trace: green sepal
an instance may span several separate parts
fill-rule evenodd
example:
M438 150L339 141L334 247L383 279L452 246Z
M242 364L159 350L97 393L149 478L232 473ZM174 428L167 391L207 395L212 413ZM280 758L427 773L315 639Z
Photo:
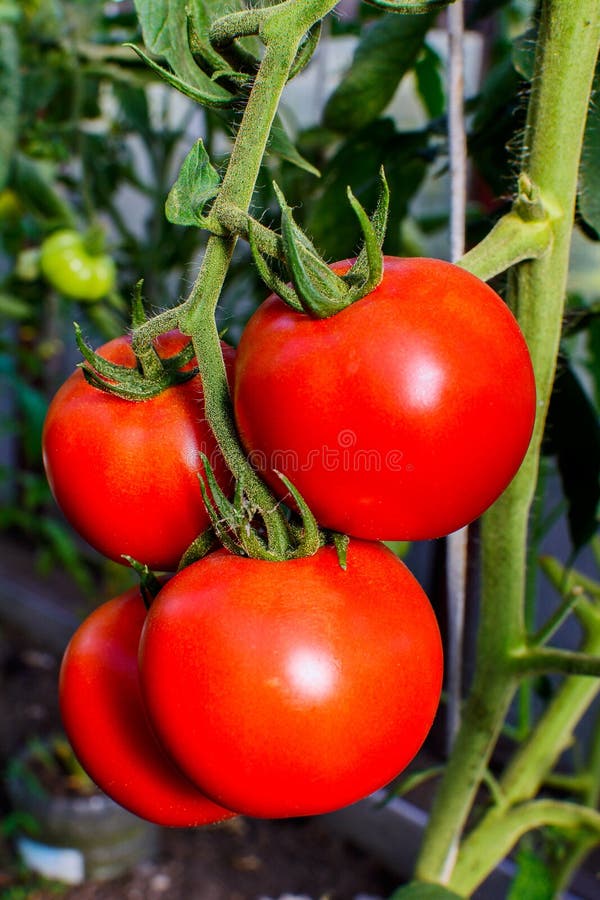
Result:
M196 538L185 551L180 560L177 571L181 571L185 568L193 563L198 561L208 555L218 544L218 540L212 527L209 527Z
M349 200L360 223L365 240L364 245L352 267L342 278L348 285L358 289L359 296L363 296L371 291L380 283L383 273L382 246L385 238L388 216L390 193L384 170L381 167L380 174L381 185L375 211L370 219L359 202L348 188Z
M201 453L204 475L199 474L199 478L203 499L215 533L220 542L230 553L260 559L275 559L273 555L252 524L252 520L258 511L249 507L241 481L237 480L233 502L229 500L219 486L209 461L205 455Z
M143 325L147 322L147 316L143 300L143 289L144 279L139 279L135 286L131 302L131 326L134 331Z
M140 562L127 554L122 554L122 558L127 561L137 574L140 580L140 592L146 609L149 609L154 599L155 599L162 587L161 581L147 565Z
M170 223L187 226L198 226L210 229L210 222L203 214L204 208L218 193L221 181L219 174L212 165L202 139L198 139L183 161L177 180L169 192L165 206L165 215Z
M299 523L287 522L289 542L285 551L275 551L265 539L264 516L262 512L249 498L240 479L236 479L234 498L230 500L219 485L207 457L201 453L202 471L198 475L204 503L211 522L213 536L230 552L234 554L267 561L282 561L314 555L325 542L325 537L311 511L300 493L284 475L277 473L294 501ZM180 568L197 558L199 553L207 553L204 541L198 548L193 543L182 559Z
M134 368L114 363L98 354L84 341L80 326L74 322L75 340L84 360L79 365L87 382L92 386L105 392L129 401L143 401L157 396L169 387L186 382L197 374L197 369L193 368L188 371L181 371L181 367L187 364L192 358L188 347L169 359L161 359L152 345L136 355L138 359L138 366Z
M350 542L350 537L345 534L337 532L331 532L331 539L336 551L340 568L346 572L347 567L347 553Z
M318 551L322 544L322 539L318 524L313 514L308 505L300 493L290 480L280 472L274 471L286 487L291 495L297 507L301 520L300 540L297 548L290 554L289 558L296 558L314 555Z
M306 312L318 318L324 318L343 308L346 291L344 283L318 254L307 237L296 224L291 211L279 187L275 184L274 189L282 211L281 224L285 258L291 280L298 300Z
M241 544L231 533L228 527L225 527L223 519L217 506L212 497L207 481L201 473L198 473L198 479L205 507L211 521L213 531L222 546L230 552L239 555L242 548ZM205 465L205 471L212 471L209 466Z
M227 108L235 104L237 98L233 96L222 96L215 94L211 94L205 90L193 86L176 75L163 67L154 60L140 48L129 42L123 45L130 48L146 63L146 65L168 84L190 99L206 107L217 109Z
M319 255L311 242L295 222L291 210L278 186L274 183L274 189L282 211L281 227L285 261L292 286L285 284L267 263L250 228L250 240L252 252L259 272L269 287L277 293L284 301L297 310L299 306L308 314L318 318L325 318L335 314L372 291L380 282L383 275L383 261L382 246L385 235L389 203L389 190L383 169L381 171L381 187L376 208L371 219L349 189L348 194L350 204L358 219L363 234L364 244L355 262L345 275L339 277Z
M451 4L455 0L365 0L367 4L380 8L400 13L411 14L416 14L427 13L439 10Z
M254 224L250 220L248 228L248 233L249 243L254 263L262 280L272 292L276 294L292 308L300 312L304 312L303 307L294 290L288 283L281 278L267 262L258 244L256 237L256 230Z

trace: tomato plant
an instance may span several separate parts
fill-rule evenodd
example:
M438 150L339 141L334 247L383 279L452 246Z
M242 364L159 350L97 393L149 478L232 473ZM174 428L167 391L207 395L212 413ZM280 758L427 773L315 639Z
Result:
M52 400L45 421L42 442L45 468L54 496L68 520L92 546L111 559L121 562L124 553L156 570L174 570L187 547L209 524L197 478L202 451L210 460L221 486L226 488L230 479L214 438L204 418L201 381L197 375L144 401L126 400L89 385L80 369L69 377ZM113 362L134 368L136 362L129 337L120 337L100 347L99 355ZM156 345L164 358L175 355L189 340L177 331L162 335ZM231 368L234 351L225 346L224 353Z
M528 350L515 319L495 291L466 271L441 260L386 258L383 280L375 290L329 319L316 319L291 309L273 294L257 309L240 339L235 370L234 405L239 432L251 460L279 496L286 492L276 472L282 471L297 487L320 523L336 530L369 539L427 539L447 534L476 518L498 497L518 470L531 436L535 414L535 385Z
M139 683L137 657L139 640L146 614L144 603L139 588L133 588L96 609L78 628L66 649L61 666L59 688L61 714L66 733L80 762L97 785L117 802L135 814L161 825L183 827L201 825L232 817L233 813L214 804L186 779L167 755L152 731L144 709Z
M46 279L65 296L83 301L96 301L108 294L114 288L116 277L115 265L110 255L103 252L93 253L87 246L84 236L72 229L61 229L48 236L42 243L40 259L40 267Z
M316 555L282 563L238 557L222 549L179 572L160 592L149 610L140 645L140 669L143 695L153 724L162 743L187 776L218 803L257 817L281 817L320 813L349 804L389 782L410 762L423 742L437 709L442 678L442 653L437 622L424 592L406 567L384 545L351 540L344 572L332 547L322 548Z

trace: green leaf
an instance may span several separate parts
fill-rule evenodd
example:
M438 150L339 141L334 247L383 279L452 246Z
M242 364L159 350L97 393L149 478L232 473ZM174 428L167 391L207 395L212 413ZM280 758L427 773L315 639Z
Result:
M489 185L496 196L501 196L514 188L514 182L511 147L514 147L516 135L525 127L526 106L522 101L525 82L515 69L510 54L500 60L487 77L482 90L476 101L475 113L468 141L470 153L480 174Z
M596 404L600 406L600 318L595 318L590 321L588 328L588 365L594 384Z
M467 28L473 28L480 20L485 18L505 6L509 6L514 0L474 0L473 5L469 9L465 23Z
M517 855L517 872L507 896L507 900L522 900L526 898L530 900L552 900L555 896L555 886L549 870L542 859L529 849L521 848Z
M77 221L74 212L59 192L57 188L57 168L54 163L34 159L18 152L13 162L12 178L15 188L22 199L43 216L53 220L57 224L63 224L67 227L77 227Z
M17 140L19 111L21 94L21 79L19 69L19 45L14 26L7 24L0 24L0 184L0 191L6 185Z
M415 73L418 93L430 118L434 119L439 117L443 114L445 107L445 97L444 86L441 74L441 60L439 56L432 48L425 44L421 56L415 65Z
M6 23L13 24L19 22L23 11L20 8L20 4L15 1L17 0L0 0L0 26Z
M434 15L419 15L399 16L387 15L378 20L365 34L357 48L351 67L328 101L324 113L324 121L327 126L343 133L358 130L379 117L393 97L402 78L414 65L421 51L427 30L434 21Z
M148 95L145 88L125 82L113 82L112 89L119 104L119 117L125 120L128 126L146 135L150 130L150 117L148 103Z
M512 59L515 70L527 81L531 81L534 73L536 39L537 29L533 28L516 37L514 42L512 52Z
M393 893L390 900L462 900L461 896L446 888L440 885L424 883L425 882L414 881L407 885L402 887Z
M207 203L216 196L220 183L220 176L212 165L200 138L187 155L182 165L179 175L167 198L165 209L167 219L173 224L198 226L202 227L204 222L203 211Z
M598 506L600 502L600 422L597 413L577 376L569 366L565 365L557 375L551 399L546 429L545 451L556 456L563 489L567 503L567 515L570 535L575 553L596 535L598 527Z
M581 157L579 177L579 210L586 223L595 231L600 239L600 68L598 68L594 82L594 90L588 114Z
M301 155L287 133L279 115L277 115L273 123L270 134L267 151L315 176L320 178L320 171Z
M5 317L20 320L27 318L31 315L31 309L28 303L18 297L4 293L0 293L0 319Z
M165 59L176 77L170 82L181 91L184 86L191 88L200 102L219 107L228 104L232 99L229 92L219 87L195 63L188 41L188 0L135 0L135 5L147 51ZM154 64L151 68L160 68Z

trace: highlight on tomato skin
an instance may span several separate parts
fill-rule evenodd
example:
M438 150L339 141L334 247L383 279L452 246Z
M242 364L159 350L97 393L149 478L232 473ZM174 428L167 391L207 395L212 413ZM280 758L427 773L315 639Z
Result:
M316 319L292 309L272 294L249 319L237 349L234 384L234 413L240 437L250 460L276 495L283 499L287 492L277 473L282 472L296 487L322 526L368 540L424 540L443 536L478 518L508 486L523 460L531 438L536 410L536 388L530 356L519 326L505 303L489 286L460 267L437 259L385 257L383 280L374 291L328 319ZM351 264L345 260L331 267L341 273Z
M404 564L382 544L350 540L346 571L341 568L334 548L326 545L313 556L279 563L239 557L220 549L176 574L155 598L145 622L140 645L140 674L143 697L153 727L164 747L188 778L217 803L249 816L271 818L321 814L350 804L389 783L417 754L433 722L441 691L443 660L438 624L425 593Z
M143 401L127 401L88 384L79 368L68 378L51 401L44 424L42 443L44 465L53 496L69 522L92 547L114 561L124 563L124 553L157 571L175 571L183 554L192 542L210 523L198 481L202 452L208 457L220 487L227 492L231 487L231 476L205 417L202 386L199 375ZM136 364L129 335L108 342L96 352L113 362L133 368ZM161 335L156 344L162 357L172 357L190 341L177 330ZM231 377L234 349L223 344L223 354Z
M95 783L115 801L136 815L160 825L170 827L189 827L210 824L232 817L236 814L214 803L199 791L180 771L169 757L151 729L143 704L139 683L137 657L139 640L146 612L139 588L134 588L97 608L78 628L65 651L60 670L59 685L60 708L65 731L79 761Z

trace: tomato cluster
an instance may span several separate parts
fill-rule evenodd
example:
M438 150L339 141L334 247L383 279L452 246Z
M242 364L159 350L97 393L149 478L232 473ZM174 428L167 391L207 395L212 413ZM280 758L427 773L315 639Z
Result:
M351 540L346 571L340 567L335 550L327 546L311 557L279 563L243 558L221 549L181 571L162 588L146 614L137 590L100 606L78 629L67 650L61 667L60 696L64 726L78 757L95 781L121 804L144 817L168 825L193 825L239 813L260 817L287 817L326 812L350 803L385 785L414 757L432 724L441 690L442 652L437 622L426 595L401 561L381 544Z
M262 818L320 814L355 801L391 781L416 754L431 726L440 697L443 662L438 625L428 599L408 569L379 539L420 539L442 535L472 520L494 501L514 475L528 446L535 413L535 386L527 348L513 316L491 289L458 267L434 260L386 258L383 281L372 293L328 319L316 319L288 308L274 295L264 302L245 328L237 353L225 348L239 433L250 460L276 492L293 506L276 472L283 472L295 484L322 526L350 535L345 567L327 542L315 554L279 562L250 558L219 548L166 579L147 610L137 588L99 607L79 628L65 653L60 676L61 708L66 731L83 765L106 792L137 814L166 825L195 825L240 813ZM52 489L66 516L93 546L115 560L126 554L158 571L174 571L190 542L210 524L197 482L201 451L208 456L224 493L232 484L203 412L202 386L197 375L145 401L129 401L97 389L78 371L67 380L50 406L44 432L44 457ZM102 357L132 368L137 364L127 337L101 347ZM160 357L172 358L188 339L173 331L155 342Z

